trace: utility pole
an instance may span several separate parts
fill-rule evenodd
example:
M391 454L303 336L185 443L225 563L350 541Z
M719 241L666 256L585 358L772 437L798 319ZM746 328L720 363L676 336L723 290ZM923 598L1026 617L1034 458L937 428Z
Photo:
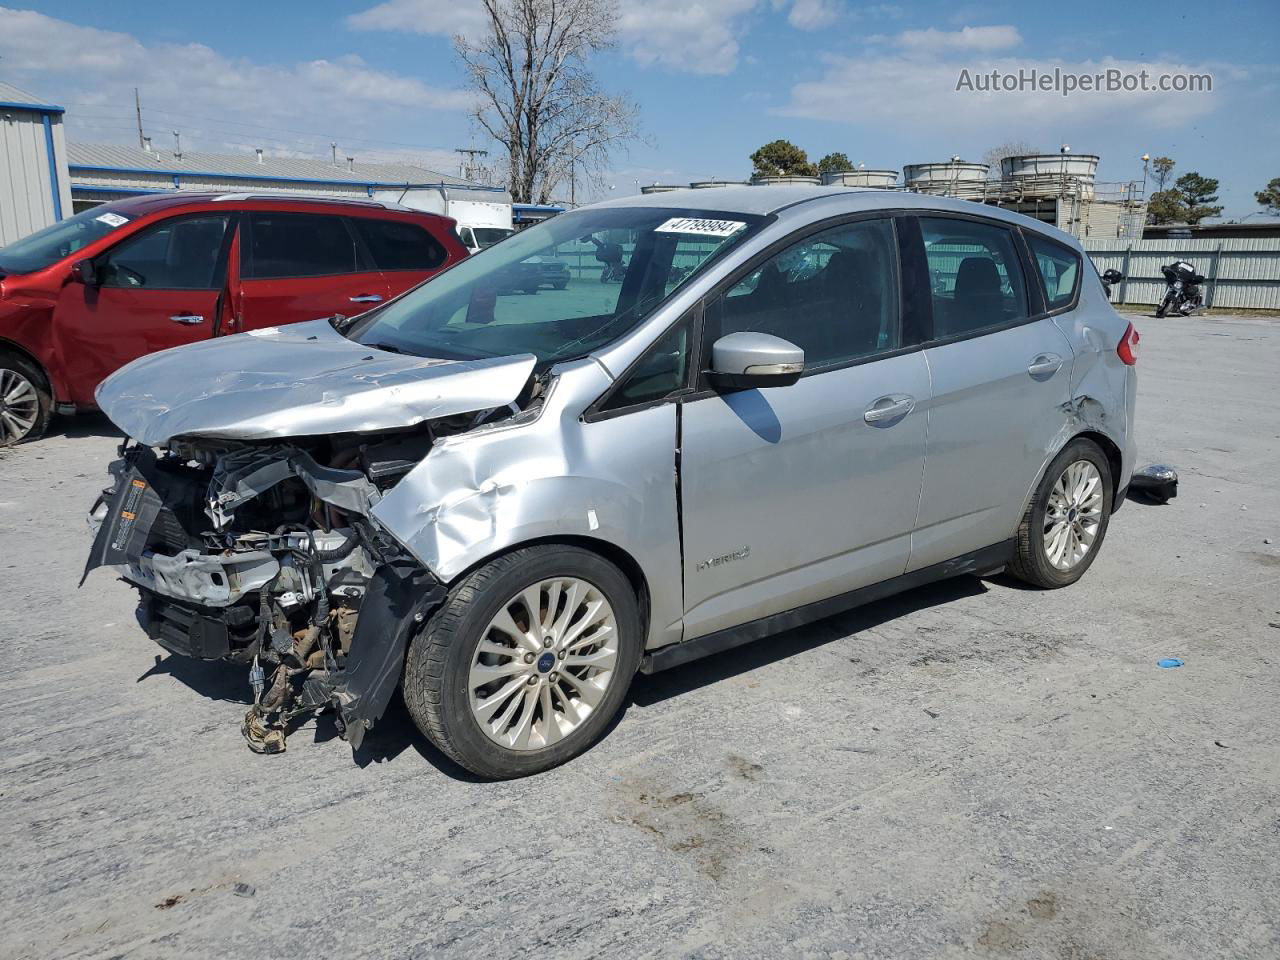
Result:
M135 86L135 107L137 122L137 130L140 149L145 149L145 140L143 132L142 113L141 111L139 89Z
M455 148L455 152L465 156L467 159L460 164L460 175L466 179L475 180L476 178L475 171L476 167L475 160L476 156L485 157L489 156L487 150L471 148Z

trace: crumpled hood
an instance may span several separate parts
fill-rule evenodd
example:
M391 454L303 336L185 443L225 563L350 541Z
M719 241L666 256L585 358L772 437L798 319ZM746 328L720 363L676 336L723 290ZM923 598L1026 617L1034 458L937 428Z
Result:
M142 357L108 377L95 392L98 405L121 430L145 445L158 445L180 435L248 440L379 430L410 426L431 419L501 406L514 402L531 374L537 358L527 355L470 361L452 361L395 354L356 343L340 335L326 319L202 341Z

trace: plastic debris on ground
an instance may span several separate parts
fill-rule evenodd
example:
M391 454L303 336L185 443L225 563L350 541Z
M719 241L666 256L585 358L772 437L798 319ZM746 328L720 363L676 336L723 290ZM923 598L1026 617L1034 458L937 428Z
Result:
M1166 503L1177 496L1178 478L1176 471L1172 467L1162 464L1150 464L1134 471L1129 486L1130 492L1154 503Z
M1157 665L1162 668L1176 668L1184 665L1185 661L1177 658L1165 658L1158 661Z

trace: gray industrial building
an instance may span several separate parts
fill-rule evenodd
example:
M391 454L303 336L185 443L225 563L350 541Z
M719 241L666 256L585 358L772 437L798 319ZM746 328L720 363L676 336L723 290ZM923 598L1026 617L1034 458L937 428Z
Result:
M390 191L441 186L506 196L504 188L488 187L411 164L358 162L349 156L333 162L314 158L287 158L267 156L261 151L243 154L189 153L106 144L70 144L67 152L72 196L76 211L107 200L147 193L183 191L206 192L300 193L347 198L367 198Z
M53 223L70 213L73 203L67 167L62 107L47 103L10 84L0 82L0 247Z

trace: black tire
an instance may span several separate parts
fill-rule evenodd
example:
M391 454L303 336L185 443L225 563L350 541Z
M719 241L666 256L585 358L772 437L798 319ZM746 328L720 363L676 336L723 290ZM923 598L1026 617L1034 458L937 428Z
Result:
M1015 557L1008 567L1011 574L1027 583L1045 589L1056 589L1075 583L1089 568L1103 545L1113 507L1114 483L1108 458L1095 442L1085 438L1076 438L1067 444L1049 465L1031 498L1017 532ZM1093 544L1085 555L1070 570L1061 570L1050 562L1045 545L1045 521L1048 498L1055 484L1069 465L1081 460L1087 460L1097 469L1102 481L1103 502L1099 524Z
M567 286L567 282L554 282L553 286L555 290L560 291L565 290Z
M418 727L444 754L473 773L489 779L510 779L546 771L579 755L599 739L621 707L640 660L643 644L638 602L631 583L619 569L595 553L577 547L552 544L520 549L492 560L462 579L450 592L448 598L412 640L407 654L403 686L405 704ZM512 750L497 743L485 734L472 712L467 682L476 647L491 620L509 600L530 585L556 576L575 576L595 586L608 599L618 625L619 643L615 674L598 707L574 730L557 743L535 750Z
M47 381L42 372L25 358L17 354L0 350L0 380L5 379L3 373L10 372L17 375L34 387L37 408L35 420L32 426L19 436L13 437L6 429L0 429L0 447L9 446L38 439L46 433L53 411L52 397Z
M1156 308L1155 314L1156 318L1164 318L1173 299L1172 294L1166 296Z

